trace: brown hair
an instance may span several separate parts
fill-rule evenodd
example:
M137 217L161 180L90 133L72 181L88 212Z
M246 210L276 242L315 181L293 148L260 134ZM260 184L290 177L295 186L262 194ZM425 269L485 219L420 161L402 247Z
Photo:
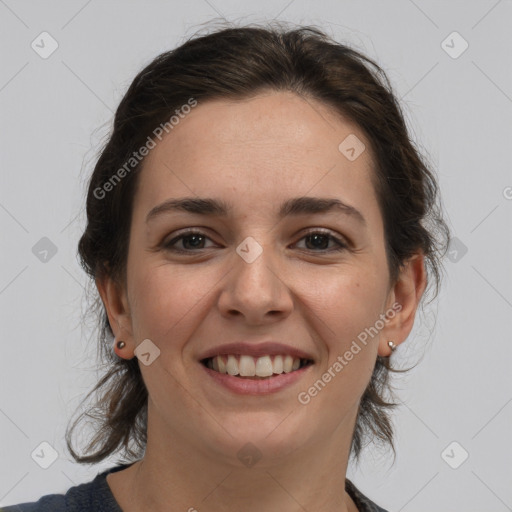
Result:
M373 61L352 48L334 41L316 27L301 27L289 30L276 25L221 28L212 33L192 38L174 50L159 55L136 76L117 108L112 132L101 153L90 179L87 198L87 225L78 245L82 266L92 279L107 275L121 282L126 282L126 264L132 208L141 162L123 174L122 179L112 183L112 177L154 133L156 128L167 122L173 113L192 98L199 102L214 99L243 99L264 90L291 91L304 97L316 99L357 124L364 132L370 142L375 162L374 183L384 223L387 256L391 283L395 281L403 264L419 250L424 253L429 289L433 282L437 296L442 268L440 259L445 255L449 234L448 228L442 217L436 181L409 137L401 110L384 71ZM136 357L130 360L120 359L112 350L113 335L103 304L96 294L96 311L100 322L99 353L108 370L88 396L98 393L94 406L85 411L66 432L67 447L78 463L97 463L121 449L129 460L142 458L147 439L147 392ZM372 440L387 442L393 447L393 434L388 409L394 406L385 396L389 390L389 358L378 356L371 379L362 397L352 440L351 453L358 458L366 435ZM96 434L87 447L86 455L80 457L71 447L71 435L76 426L86 417L92 418L97 426ZM113 184L106 193L105 183Z

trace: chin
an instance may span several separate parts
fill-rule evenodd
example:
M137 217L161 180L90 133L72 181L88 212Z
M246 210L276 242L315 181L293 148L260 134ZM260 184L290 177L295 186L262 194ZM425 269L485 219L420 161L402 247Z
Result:
M259 450L264 457L278 458L294 451L299 447L307 443L308 436L303 424L297 424L293 413L288 416L281 411L267 413L260 411L252 413L242 412L229 417L225 416L218 419L221 426L217 425L214 444L222 449L223 454L230 451L237 453L247 445L251 445L245 449L251 451L250 446L254 446L255 450ZM204 426L202 430L204 436Z

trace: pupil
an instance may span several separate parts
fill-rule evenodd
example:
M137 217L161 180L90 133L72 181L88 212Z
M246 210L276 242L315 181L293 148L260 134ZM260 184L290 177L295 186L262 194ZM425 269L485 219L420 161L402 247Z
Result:
M204 238L200 235L189 235L185 240L185 244L191 245L189 243L191 239L195 239L197 243L198 239L199 240L199 244L201 243L201 239ZM196 243L191 243L192 247L196 247L199 245Z
M319 246L318 244L314 244L312 245L316 248L326 248L326 241L328 246L328 243L327 236L323 235L317 235L319 234L315 235L309 235L309 237L307 237L311 240L312 239L316 241L318 241L319 238L324 240L324 243Z

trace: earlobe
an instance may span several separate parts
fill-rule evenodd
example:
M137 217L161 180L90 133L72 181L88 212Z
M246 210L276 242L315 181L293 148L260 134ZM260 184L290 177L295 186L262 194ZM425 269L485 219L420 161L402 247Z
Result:
M404 341L410 333L414 324L416 312L426 287L427 279L423 253L419 252L405 262L401 269L400 274L390 293L390 297L394 300L392 309L396 312L382 331L379 344L378 353L380 356L389 357L400 344Z
M103 303L106 310L111 329L115 337L113 349L120 355L129 349L132 341L131 318L125 291L113 278L108 275L103 275L105 276L96 278L95 282ZM122 339L125 344L123 347L118 347L117 342ZM124 351L119 349L124 347Z

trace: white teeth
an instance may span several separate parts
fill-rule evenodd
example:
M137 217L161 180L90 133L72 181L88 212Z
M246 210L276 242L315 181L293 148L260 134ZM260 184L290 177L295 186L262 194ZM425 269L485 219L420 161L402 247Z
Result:
M273 371L275 374L279 374L283 373L283 358L281 355L277 355L276 357L275 355L273 366Z
M235 356L234 354L226 356L217 356L207 361L207 367L218 372L235 376L238 375L242 377L269 377L274 374L289 373L300 368L301 358L294 358L290 355L282 356L282 355L272 356L267 355L257 358L246 355Z
M289 373L292 371L293 361L293 357L287 354L284 360L283 367L285 373Z
M264 377L270 376L274 373L273 369L273 365L270 356L264 356L257 359L255 373L257 376Z
M232 375L236 375L239 373L238 362L234 356L230 355L229 354L226 366L226 370L228 374Z
M253 357L245 355L241 355L239 363L239 374L242 376L255 376L256 372L255 373L256 367Z
M222 358L223 357L215 357L214 360L217 360L218 366L218 371L225 374L227 373L226 364Z

